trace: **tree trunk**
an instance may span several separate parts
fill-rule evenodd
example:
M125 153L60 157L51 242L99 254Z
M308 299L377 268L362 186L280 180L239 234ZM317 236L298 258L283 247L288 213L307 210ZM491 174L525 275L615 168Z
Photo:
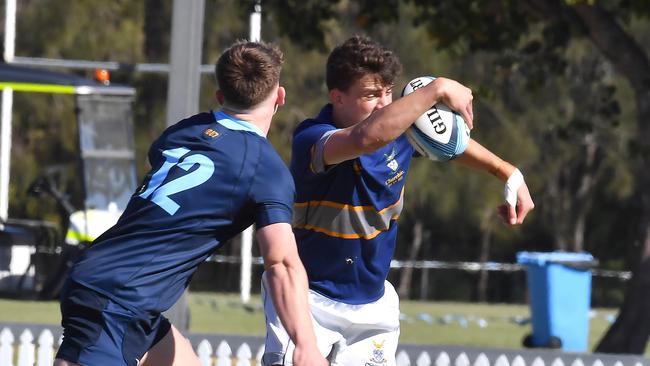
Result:
M650 246L650 230L646 230L644 242L642 246L643 250L642 259L633 271L634 275L628 284L623 305L619 311L619 316L600 341L595 350L596 352L611 353L620 353L643 354L646 348L650 331L650 316L647 315L650 308L650 254L648 250ZM647 217L643 220L646 228L650 227L650 223Z
M564 197L565 189L561 185L560 181L563 174L564 174L562 168L555 179L550 179L546 187L546 198L545 202L549 202L548 206L549 206L547 213L549 221L552 223L552 229L553 241L552 245L554 250L566 251L567 240L565 227L567 214L564 203L566 203L566 199Z
M593 202L595 188L600 176L599 172L601 164L604 159L604 155L594 140L593 136L587 135L578 161L566 161L556 178L551 180L548 185L548 194L552 202L550 211L553 224L553 247L557 250L579 252L584 251L584 239L586 219Z
M638 263L633 268L633 275L626 290L624 301L616 321L601 340L596 348L596 352L644 354L650 335L650 283L650 189L650 173L647 168L650 164L650 124L640 122L650 120L650 77L647 84L649 89L642 93L637 93L637 98L639 125L639 154L636 165L637 177L634 199L638 202L640 214L639 227L639 239L636 244Z
M572 223L572 250L575 252L580 252L584 250L584 239L586 220L588 214L593 205L595 185L600 181L599 176L599 172L601 164L604 159L604 155L601 149L596 142L593 134L589 134L585 136L584 155L584 160L581 165L579 176L579 183L575 191L572 193L575 198L573 201L574 205Z
M403 267L400 277L400 281L398 290L399 298L406 299L410 298L410 294L413 271L413 266ZM422 222L418 220L413 227L413 239L409 254L408 261L412 261L416 260L419 253L422 244L423 230L423 226Z
M634 157L637 176L634 199L640 204L639 237L638 244L639 251L638 264L633 267L633 276L627 288L624 301L617 319L596 348L598 352L643 354L650 336L650 262L650 189L650 172L647 168L650 163L650 123L646 122L650 119L650 61L642 48L616 22L613 16L600 7L589 5L585 2L574 6L574 10L593 42L616 68L622 74L627 78L635 92L637 107L637 121L639 129Z
M480 263L484 264L488 261L493 228L492 222L493 216L493 208L489 208L483 213L481 228L481 243L479 259ZM478 302L487 302L487 291L488 287L489 271L482 269L479 274L479 279L477 287Z

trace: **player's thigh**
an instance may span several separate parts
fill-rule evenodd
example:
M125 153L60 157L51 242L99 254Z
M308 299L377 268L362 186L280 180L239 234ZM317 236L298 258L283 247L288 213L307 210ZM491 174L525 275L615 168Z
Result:
M396 366L395 356L399 337L399 330L389 332L377 334L361 339L354 343L342 346L331 359L331 366L359 365Z
M192 347L191 343L172 325L168 333L149 350L144 356L139 364L141 366L201 366L200 362Z
M371 303L361 305L337 306L342 315L349 320L349 324L344 333L345 341L339 344L332 358L332 365L395 365L395 355L400 332L399 327L399 297L391 284L386 281L384 295L379 299Z

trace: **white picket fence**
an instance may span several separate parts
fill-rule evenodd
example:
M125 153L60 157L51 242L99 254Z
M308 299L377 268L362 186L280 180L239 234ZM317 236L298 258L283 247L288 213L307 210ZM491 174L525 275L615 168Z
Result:
M466 353L462 352L452 359L447 352L441 351L434 358L423 350L414 360L403 350L397 353L397 366L507 366L608 366L599 359L586 363L578 356L571 363L566 363L559 356L547 364L542 358L537 357L527 364L524 358L520 355L515 355L510 359L504 354L497 356L494 360L490 360L484 353L480 353L474 360L470 359ZM43 330L34 345L34 337L29 329L25 329L21 334L16 345L14 336L10 329L5 327L0 333L0 366L52 366L56 349L60 343L60 339L55 343L54 337L51 331L47 329ZM261 358L263 354L263 346L259 348L254 357L250 347L245 342L233 353L229 344L225 341L221 341L214 351L209 341L205 339L199 342L196 351L203 366L244 366L261 365ZM642 362L636 361L626 364L621 361L615 361L611 366L644 366ZM17 350L17 355L13 354Z

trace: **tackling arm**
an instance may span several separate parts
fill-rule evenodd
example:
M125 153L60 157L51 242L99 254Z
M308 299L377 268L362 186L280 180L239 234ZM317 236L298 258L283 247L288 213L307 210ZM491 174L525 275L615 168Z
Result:
M327 365L327 361L323 357L318 350L309 311L307 294L308 288L307 275L298 255L294 236L291 227L288 223L276 223L257 229L257 237L264 262L270 293L278 315L287 332L296 346L293 357L294 365Z
M506 184L505 189L506 203L498 207L498 212L506 224L512 225L521 224L530 210L534 209L534 203L521 173L517 168L508 162L503 160L471 138L468 145L463 155L459 156L455 161L475 169L485 171L495 176Z

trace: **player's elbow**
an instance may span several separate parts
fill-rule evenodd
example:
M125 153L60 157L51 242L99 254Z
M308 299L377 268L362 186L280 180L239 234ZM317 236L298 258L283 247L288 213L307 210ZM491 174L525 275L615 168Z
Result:
M295 281L297 278L301 278L306 282L307 275L304 267L300 261L289 260L275 263L266 266L265 271L269 279L273 282L281 282L288 281L292 279Z
M266 256L264 259L264 263L265 271L279 272L280 273L290 271L296 269L300 270L304 270L302 263L296 251L290 253L286 253L285 255L272 257Z

